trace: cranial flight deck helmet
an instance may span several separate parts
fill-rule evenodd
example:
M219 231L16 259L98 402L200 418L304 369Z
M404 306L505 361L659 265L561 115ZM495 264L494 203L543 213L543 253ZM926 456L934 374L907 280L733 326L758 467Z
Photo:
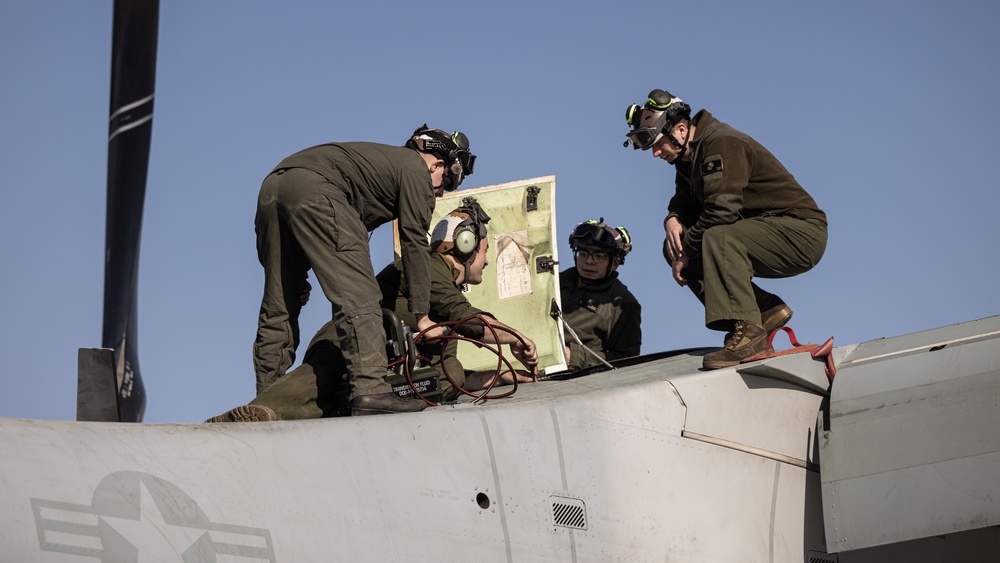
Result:
M444 189L448 191L455 190L465 177L473 174L476 156L469 151L470 145L468 137L462 132L454 132L450 135L440 129L429 129L426 123L416 129L404 146L423 152L433 154L444 161L451 182L445 182Z
M491 218L472 196L463 198L462 206L455 209L437 223L432 231L430 247L432 251L442 254L452 254L461 264L468 264L473 261L477 253L481 242L487 235L487 224Z
M570 248L575 252L581 247L599 248L606 251L617 259L620 264L624 263L626 255L630 252L632 247L630 235L625 228L621 226L613 228L604 223L604 219L602 216L599 221L589 220L578 224L569 237Z
M647 101L641 106L632 103L626 110L626 123L633 128L627 135L627 139L623 145L627 147L630 141L635 149L648 150L681 119L690 119L691 107L680 99L661 89L654 89L649 93ZM672 143L680 148L680 143L670 135Z

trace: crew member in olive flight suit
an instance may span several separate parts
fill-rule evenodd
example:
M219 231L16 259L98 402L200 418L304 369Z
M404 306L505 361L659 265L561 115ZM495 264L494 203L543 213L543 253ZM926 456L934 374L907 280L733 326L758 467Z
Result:
M632 129L626 136L635 149L651 150L653 155L675 166L675 188L664 223L665 232L664 255L679 286L688 285L705 305L705 323L709 329L729 331L721 350L707 354L703 359L705 369L725 368L767 351L769 334L786 324L793 312L780 298L759 288L751 278L785 278L803 273L814 267L823 256L827 242L827 216L787 169L771 153L751 137L718 120L704 109L692 117L690 106L664 90L651 90L644 105L632 104L626 110L626 121Z
M382 322L379 287L376 282L368 245L369 231L396 218L398 222L403 266L412 286L408 309L416 316L418 331L430 327L428 248L426 236L437 195L458 187L464 176L472 174L475 158L469 151L468 138L460 132L449 134L425 125L417 129L403 147L364 142L332 143L312 147L285 158L263 181L258 200L256 224L258 256L265 272L264 291L253 352L258 393L279 379L293 363L299 339L298 318L308 270L312 269L323 291L333 306L333 319L347 367L351 389L351 405L355 415L423 410L423 401L401 399L392 393L386 378L385 334Z

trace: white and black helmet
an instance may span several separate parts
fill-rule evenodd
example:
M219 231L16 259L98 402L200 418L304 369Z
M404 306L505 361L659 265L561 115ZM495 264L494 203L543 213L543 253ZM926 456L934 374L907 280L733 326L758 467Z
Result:
M463 198L462 206L455 209L437 223L431 233L430 247L432 251L441 254L449 254L455 257L460 263L467 264L472 262L476 255L481 241L487 237L487 224L491 218L472 196Z
M445 190L450 191L456 189L465 177L473 174L476 156L470 152L470 145L468 137L463 133L457 131L449 134L442 130L430 128L425 124L416 129L404 146L426 153L433 154L444 161L451 181L446 183Z

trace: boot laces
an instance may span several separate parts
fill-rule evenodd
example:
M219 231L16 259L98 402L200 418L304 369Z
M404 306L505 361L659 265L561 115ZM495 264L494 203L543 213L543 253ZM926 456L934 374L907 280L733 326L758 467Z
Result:
M745 326L745 323L741 321L734 322L734 327L730 337L727 341L725 347L731 349L736 349L743 339L743 335Z

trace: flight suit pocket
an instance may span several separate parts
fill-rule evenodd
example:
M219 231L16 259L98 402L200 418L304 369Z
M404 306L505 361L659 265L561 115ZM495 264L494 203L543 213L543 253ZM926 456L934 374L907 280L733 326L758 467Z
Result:
M328 213L330 219L327 227L330 237L334 242L334 247L337 252L349 252L362 250L368 251L367 238L368 232L361 222L353 208L344 201L327 196L329 208Z

